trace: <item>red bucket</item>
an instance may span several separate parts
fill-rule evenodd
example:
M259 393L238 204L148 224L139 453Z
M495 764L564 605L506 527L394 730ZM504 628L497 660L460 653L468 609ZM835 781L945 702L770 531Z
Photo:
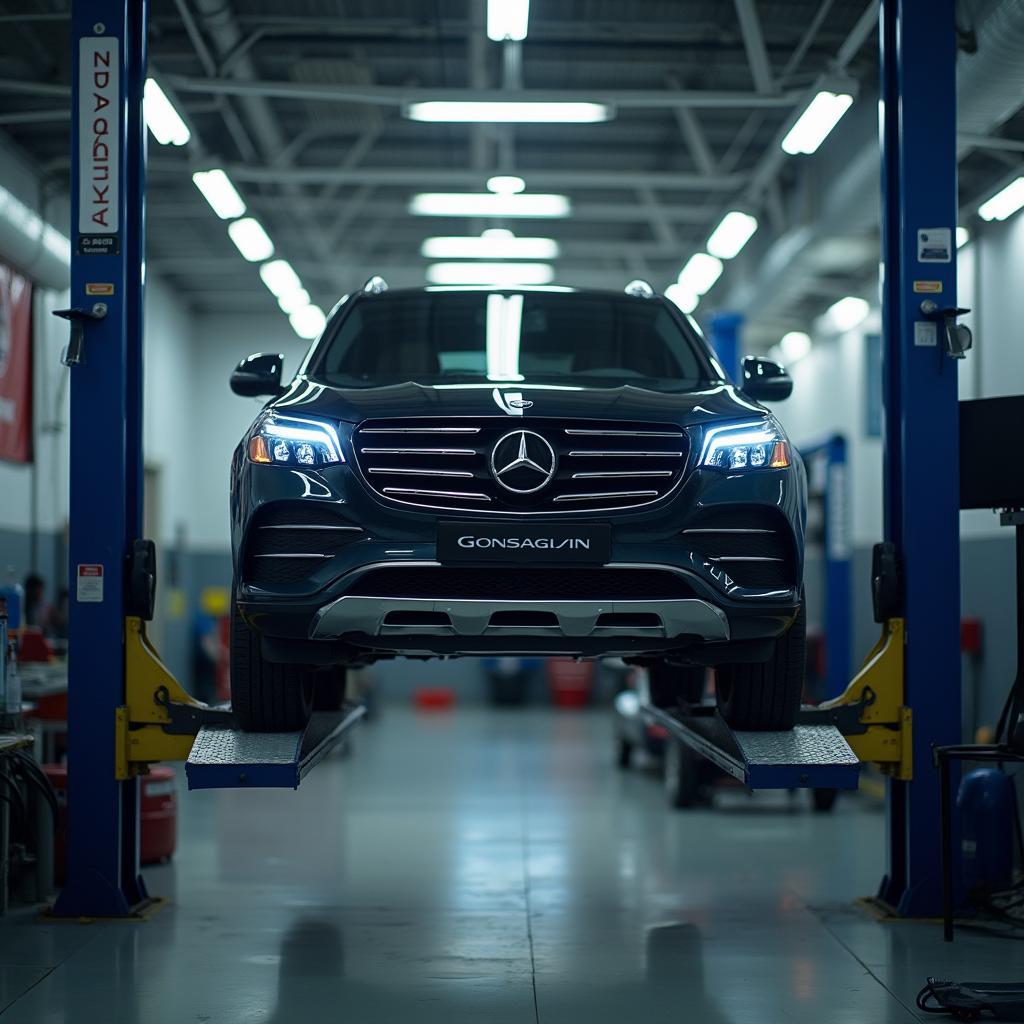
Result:
M556 707L567 708L579 708L588 704L593 686L594 672L594 662L578 661L566 658L550 658L547 662L547 671L553 703Z

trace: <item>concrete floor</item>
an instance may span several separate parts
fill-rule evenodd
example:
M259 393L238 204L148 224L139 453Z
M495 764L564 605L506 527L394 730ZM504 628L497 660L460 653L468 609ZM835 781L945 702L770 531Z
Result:
M150 889L173 902L145 923L45 924L25 913L0 921L0 1002L7 1022L86 1022L158 1024L342 1021L364 1024L623 1022L870 1024L914 1021L913 998L927 975L1004 981L1024 976L1024 943L968 935L945 947L935 924L878 924L850 904L874 889L881 871L883 823L880 811L852 797L827 816L810 814L804 795L721 793L718 810L669 813L654 779L612 768L611 723L606 713L466 709L427 716L388 706L358 734L352 756L322 764L296 792L206 792L182 795L180 848L172 864L147 870Z

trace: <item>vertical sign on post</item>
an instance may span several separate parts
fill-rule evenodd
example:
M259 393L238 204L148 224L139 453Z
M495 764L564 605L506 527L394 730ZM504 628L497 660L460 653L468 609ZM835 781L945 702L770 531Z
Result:
M147 10L144 0L74 0L72 11L73 95L72 126L72 228L71 307L92 307L96 282L102 282L106 316L82 324L82 360L71 367L69 574L77 584L70 607L69 640L69 778L67 879L54 911L61 916L127 916L148 898L139 871L138 782L115 780L116 709L125 703L125 584L127 555L141 528L136 483L141 474L141 336L143 225L142 215L143 143L141 96L145 75L144 37Z
M120 97L120 41L115 35L86 36L79 40L78 101L78 193L77 252L81 254L117 254L119 250L120 193L121 179L120 167L122 116Z
M925 292L939 292L955 306L956 268L951 241L957 218L956 83L955 0L881 0L882 119L883 354L885 538L896 545L903 576L903 614L906 620L905 701L913 713L913 781L888 783L888 866L879 895L906 916L937 915L941 904L939 791L931 746L960 741L959 560L959 489L957 363L930 339L929 322L920 309Z

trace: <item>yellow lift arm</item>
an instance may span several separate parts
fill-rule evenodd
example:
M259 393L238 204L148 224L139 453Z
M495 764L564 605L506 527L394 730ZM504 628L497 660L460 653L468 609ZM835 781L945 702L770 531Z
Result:
M197 732L203 724L230 724L230 712L208 706L189 695L162 661L146 635L145 623L140 617L127 617L125 621L125 656L126 704L116 709L115 778L122 780L146 773L151 763L187 760Z
M862 667L841 696L819 704L814 713L829 712L860 761L875 763L883 773L901 781L909 781L912 777L912 710L905 705L904 662L906 636L904 618L892 618L884 622L880 638L866 658ZM855 715L849 714L855 709L859 712Z

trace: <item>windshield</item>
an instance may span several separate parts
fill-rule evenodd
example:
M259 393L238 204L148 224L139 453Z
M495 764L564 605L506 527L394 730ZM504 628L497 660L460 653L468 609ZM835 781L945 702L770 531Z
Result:
M423 384L509 382L567 384L612 388L627 384L665 391L691 390L715 378L698 339L686 332L664 302L623 296L565 292L438 291L397 293L356 300L337 328L324 339L311 367L311 376L341 387L370 387L412 381Z

